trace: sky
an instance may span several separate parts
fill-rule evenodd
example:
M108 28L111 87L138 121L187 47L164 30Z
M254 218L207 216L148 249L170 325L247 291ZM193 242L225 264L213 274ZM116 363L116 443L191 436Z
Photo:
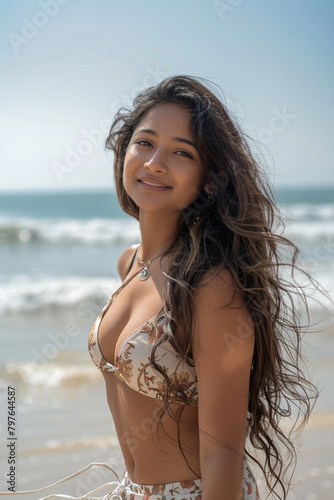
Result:
M267 171L274 184L281 187L334 186L333 152L334 108L333 97L334 67L332 63L334 3L330 0L311 1L307 0L167 0L14 0L0 3L0 44L2 73L0 87L0 191L29 191L107 189L113 185L112 157L104 149L103 143L115 113L121 105L129 105L136 93L170 75L185 74L208 79L221 87L228 108L251 138L260 143Z

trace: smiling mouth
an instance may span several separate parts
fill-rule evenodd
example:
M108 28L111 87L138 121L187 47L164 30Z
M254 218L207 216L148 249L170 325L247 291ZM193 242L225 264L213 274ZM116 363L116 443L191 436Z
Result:
M155 183L142 180L139 180L139 182L153 186L166 188L170 189L170 187L168 186L162 185Z

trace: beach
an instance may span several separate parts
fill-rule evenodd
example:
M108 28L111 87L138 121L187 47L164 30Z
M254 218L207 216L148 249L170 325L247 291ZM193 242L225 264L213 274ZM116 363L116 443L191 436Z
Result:
M45 207L45 200L37 196L17 195L0 203L0 252L2 263L0 293L0 327L1 343L0 366L0 472L0 491L7 491L7 476L10 472L10 452L15 459L15 491L40 488L73 473L92 462L107 462L121 475L125 470L105 396L104 381L99 371L92 362L87 351L87 340L92 324L111 294L120 284L116 266L117 258L125 248L140 241L138 224L116 210L115 194L97 193L88 195L72 196L72 206L58 196ZM320 389L320 396L301 440L299 458L289 499L328 500L333 498L334 482L334 327L332 304L334 276L334 197L331 191L309 194L281 193L281 203L289 217L286 233L302 250L305 269L312 272L329 294L327 299L314 291L310 309L312 323L321 322L304 334L303 347L312 379ZM113 474L98 466L57 488L57 492L77 496L104 483L114 480ZM8 429L8 404L14 413L12 417L14 435L10 436ZM15 401L15 412L9 400L12 395ZM26 498L41 498L41 494Z

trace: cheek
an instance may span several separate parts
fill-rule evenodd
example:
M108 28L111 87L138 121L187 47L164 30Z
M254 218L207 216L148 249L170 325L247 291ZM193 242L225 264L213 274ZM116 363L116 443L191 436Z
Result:
M128 179L131 174L133 173L135 166L135 159L134 155L130 154L132 153L128 151L127 152L124 159L123 174L123 181L126 177Z
M130 183L131 175L131 161L127 155L126 156L124 162L122 180L123 180L123 184L125 191L129 194Z
M198 195L201 189L200 177L196 176L192 171L192 174L188 176L188 181L183 184L182 189L183 194L182 198L183 198L182 208L184 208L190 205L194 202Z
M144 161L142 157L138 154L138 152L131 149L131 147L130 147L125 154L123 172L123 177L126 175L133 175L142 163Z
M195 198L201 190L203 185L202 178L200 171L199 170L197 171L192 171L189 175L188 179L188 183L189 183L189 179L191 179L189 192L189 196L193 201Z

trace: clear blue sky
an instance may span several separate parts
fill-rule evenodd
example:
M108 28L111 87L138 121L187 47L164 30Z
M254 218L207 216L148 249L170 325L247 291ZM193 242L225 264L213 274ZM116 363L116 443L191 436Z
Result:
M238 117L247 133L264 144L271 154L267 153L268 168L276 185L297 186L334 185L333 152L334 109L333 98L334 68L332 63L334 3L330 0L311 1L307 0L229 0L223 1L187 0L36 0L14 0L0 3L0 34L2 59L0 153L0 190L71 189L108 187L112 186L112 165L103 148L104 129L109 125L117 105L126 104L130 97L144 86L151 85L165 76L182 73L210 79L226 90L228 106Z

